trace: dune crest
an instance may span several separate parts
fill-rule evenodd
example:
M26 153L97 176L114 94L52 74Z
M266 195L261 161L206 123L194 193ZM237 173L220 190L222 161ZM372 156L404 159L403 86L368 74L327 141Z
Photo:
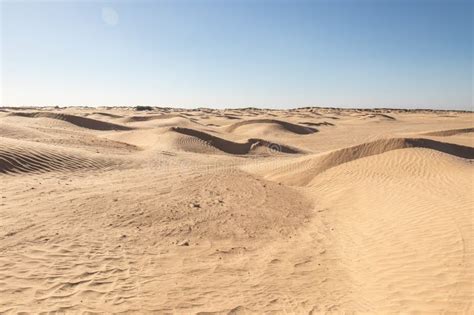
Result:
M299 161L282 166L270 171L266 170L266 178L278 181L282 181L291 185L306 185L314 179L318 175L329 169L351 161L367 157L384 153L389 151L410 148L426 148L463 158L470 159L474 159L474 148L466 146L450 143L421 138L393 138L389 139L382 139L349 147L318 155L303 158Z
M461 134L470 133L474 132L474 128L464 128L460 129L456 129L446 130L435 131L431 132L423 133L423 135L430 136L444 137L456 135Z
M65 114L61 113L43 112L15 112L10 114L11 116L15 116L33 118L37 118L41 117L60 120L65 121L74 125L84 128L96 130L130 130L130 127L120 125L112 123L75 115Z
M251 125L270 124L281 127L288 131L293 133L302 135L311 134L317 132L318 130L314 128L299 125L280 120L272 119L250 119L252 120L247 120L241 121L230 125L225 129L229 132L234 132L241 127Z
M148 115L136 115L127 117L122 121L127 122L137 122L154 120L159 119L165 119L181 117L186 118L188 118L184 116L179 114L152 114Z
M258 148L263 147L269 149L268 153L286 153L293 154L303 152L298 149L264 140L262 139L250 138L244 143L235 142L223 139L224 138L217 137L207 133L192 129L179 127L174 127L170 130L193 137L210 146L226 153L240 155L248 154L256 151Z

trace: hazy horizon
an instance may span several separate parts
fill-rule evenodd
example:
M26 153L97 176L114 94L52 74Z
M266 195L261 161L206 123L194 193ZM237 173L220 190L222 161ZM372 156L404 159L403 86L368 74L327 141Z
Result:
M253 109L264 110L289 110L309 108L331 109L356 110L410 110L414 111L419 110L447 111L474 112L473 108L462 109L450 108L442 109L444 108L424 107L417 107L413 106L401 107L394 107L374 106L370 107L358 106L359 107L351 106L326 106L320 105L298 106L278 106L280 107L272 106L234 106L232 107L223 105L221 106L203 106L199 105L189 106L183 106L175 105L171 106L161 105L145 105L137 104L135 105L13 105L15 106L7 105L0 105L0 108L61 108L105 108L109 109L118 108L128 108L133 109L140 106L151 107L157 109L163 109L168 108L180 110L195 110L200 109L223 110Z
M79 1L71 2L1 2L1 106L137 106L233 108L244 107L283 108L309 107L444 109L472 110L473 100L472 25L472 1L388 1L252 1L184 1L136 2L122 1L100 2Z

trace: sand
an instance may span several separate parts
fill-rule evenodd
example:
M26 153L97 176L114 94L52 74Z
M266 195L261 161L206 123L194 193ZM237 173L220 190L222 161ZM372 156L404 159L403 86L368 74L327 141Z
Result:
M473 233L474 185L474 114L465 112L307 108L292 110L261 110L253 108L226 110L199 109L189 110L158 108L151 111L138 111L133 108L2 108L0 118L0 313L38 312L93 313L259 314L263 313L308 314L329 313L474 313L474 237Z

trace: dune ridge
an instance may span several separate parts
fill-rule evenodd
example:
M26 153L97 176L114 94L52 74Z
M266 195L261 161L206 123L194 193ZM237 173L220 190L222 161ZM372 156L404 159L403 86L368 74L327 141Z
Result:
M470 133L474 132L474 128L464 128L460 129L456 129L444 130L422 133L422 135L431 136L444 137L451 136L459 134Z
M394 117L387 114L377 113L373 113L371 114L364 114L360 116L363 119L368 119L379 118L385 120L391 121L395 121L398 120Z
M15 112L8 115L15 116L33 118L38 118L40 117L54 119L65 121L79 127L96 130L129 130L133 128L112 123L94 119L75 115L59 113L47 112Z
M286 184L302 186L306 185L312 181L315 177L327 170L345 163L394 150L409 148L425 148L434 150L466 159L474 159L474 148L462 145L422 138L391 138L387 139L381 139L317 155L302 158L299 162L290 162L286 165L274 169L269 171L265 169L266 174L265 177L274 180L285 182Z
M122 117L124 116L115 114L104 112L94 112L90 115L99 115L111 118L124 118Z
M252 119L250 120L246 120L242 121L229 125L226 129L226 131L231 132L235 132L239 128L243 126L257 124L274 124L280 126L286 130L296 134L305 135L314 133L318 131L317 129L305 126L303 126L280 120L272 119Z
M187 118L186 116L179 114L152 114L148 115L136 115L127 117L122 121L127 122L137 122L154 120L159 119L165 119L181 117L183 118Z
M266 140L254 138L250 138L244 143L235 142L218 137L212 135L204 132L193 129L180 127L172 127L171 130L179 133L193 137L208 145L226 153L238 155L244 155L253 152L258 148L263 147L269 149L268 153L287 153L291 154L302 153L300 150L288 146L270 142Z
M320 126L335 126L335 124L325 121L321 122L300 122L300 124L311 126L319 127Z

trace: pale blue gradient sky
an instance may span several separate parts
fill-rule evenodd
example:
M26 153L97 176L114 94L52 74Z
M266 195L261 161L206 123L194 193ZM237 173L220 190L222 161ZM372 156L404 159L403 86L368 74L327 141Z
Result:
M287 107L310 106L383 107L472 109L473 73L473 1L461 0L288 1L252 0L207 1L184 1L104 2L100 1L2 2L1 31L1 104L5 106L32 105L147 105L189 107Z

